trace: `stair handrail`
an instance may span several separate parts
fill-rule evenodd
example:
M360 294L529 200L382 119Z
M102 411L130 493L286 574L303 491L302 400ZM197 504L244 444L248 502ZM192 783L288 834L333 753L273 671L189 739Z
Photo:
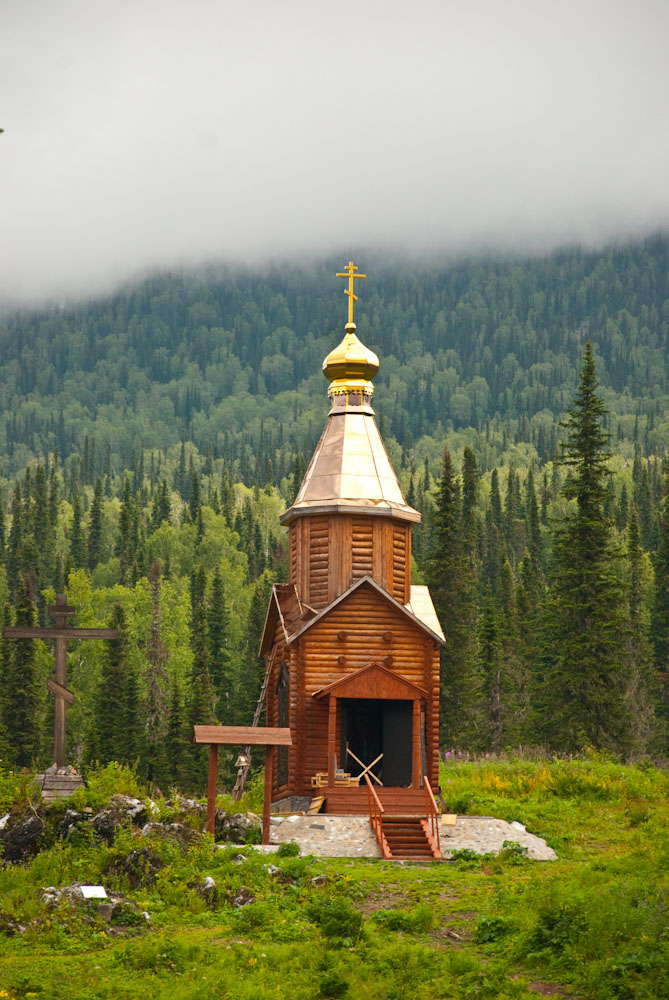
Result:
M373 786L368 774L363 774L367 785L368 793L369 816L371 825L384 860L391 857L391 853L383 831L383 820L384 808Z
M439 822L439 814L435 798L427 775L423 775L423 780L424 784L427 818L430 822L432 836L436 844L438 850L440 853Z

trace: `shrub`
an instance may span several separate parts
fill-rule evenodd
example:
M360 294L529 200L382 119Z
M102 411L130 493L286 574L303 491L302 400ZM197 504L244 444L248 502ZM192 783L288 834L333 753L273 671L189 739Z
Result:
M336 896L330 897L324 896L310 902L306 908L307 917L319 927L324 936L330 938L347 938L353 940L357 939L362 928L363 916L345 896Z
M320 996L328 999L344 997L348 993L349 985L347 980L336 971L332 971L327 973L321 981L319 990Z
M530 951L547 951L557 955L562 953L568 945L574 944L584 932L586 927L586 921L584 915L577 906L564 903L544 906L539 911L537 924L530 937Z
M276 853L278 857L286 858L291 857L296 857L300 855L301 851L300 845L294 841L287 842L284 842L280 844Z
M376 923L392 931L401 931L409 933L424 933L431 929L434 923L434 913L432 908L425 904L420 904L412 911L402 911L394 909L378 911L374 917Z
M488 943L496 941L501 937L509 933L513 928L512 923L504 918L495 916L487 917L483 916L479 921L476 927L476 940L480 943Z

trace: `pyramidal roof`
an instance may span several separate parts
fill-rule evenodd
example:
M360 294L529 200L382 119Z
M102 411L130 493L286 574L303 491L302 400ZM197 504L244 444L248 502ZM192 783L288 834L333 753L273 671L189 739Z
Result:
M300 514L313 513L365 513L387 516L418 523L422 516L407 504L379 433L371 408L347 407L344 412L331 412L294 503L280 518L282 524L287 524Z
M280 518L281 524L288 524L298 516L306 514L345 513L361 513L381 515L412 522L419 522L422 515L407 504L379 433L370 402L374 391L371 380L378 371L378 358L359 341L353 319L353 281L366 276L353 273L358 269L350 261L347 273L350 281L349 300L349 317L344 338L323 362L323 372L330 382L329 395L332 401L331 411L294 503Z

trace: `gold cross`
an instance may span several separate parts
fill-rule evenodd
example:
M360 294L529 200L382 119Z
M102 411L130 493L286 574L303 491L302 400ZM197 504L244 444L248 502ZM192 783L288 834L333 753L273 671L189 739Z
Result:
M353 324L353 302L358 300L358 296L354 294L354 280L367 278L365 274L355 274L358 268L351 259L343 272L337 272L336 277L348 277L349 281L349 288L344 291L349 297L349 316L348 320L349 324Z

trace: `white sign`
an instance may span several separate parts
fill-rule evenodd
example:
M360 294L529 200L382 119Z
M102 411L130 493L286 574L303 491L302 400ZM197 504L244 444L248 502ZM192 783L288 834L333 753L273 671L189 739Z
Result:
M107 893L103 886L99 885L82 885L81 890L82 894L85 899L102 899L107 898Z

